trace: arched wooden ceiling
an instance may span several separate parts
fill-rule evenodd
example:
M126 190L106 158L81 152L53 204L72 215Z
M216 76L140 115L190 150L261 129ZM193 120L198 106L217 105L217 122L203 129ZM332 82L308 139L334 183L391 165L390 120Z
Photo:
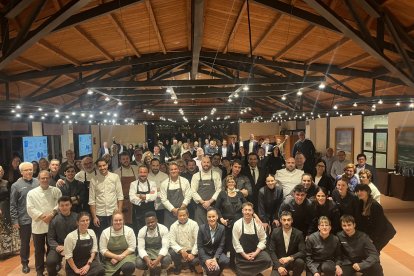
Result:
M129 118L139 121L159 121L160 117L182 120L181 107L187 119L194 122L205 116L248 120L260 116L267 121L274 114L289 116L304 113L310 118L319 114L372 114L409 109L414 97L414 1L387 0L142 0L114 0L110 1L78 0L1 0L1 4L0 115L5 117L20 113L22 119L32 114L35 118L58 109L62 116L85 113L84 120L102 120L107 112L117 113L117 118ZM143 109L152 111L154 115L144 114ZM245 107L251 107L250 111L240 114ZM175 94L167 93L166 88L172 88ZM326 88L319 88L322 81ZM296 95L300 88L302 96ZM217 111L211 115L213 106ZM248 92L242 89L247 84ZM87 94L89 88L94 94Z

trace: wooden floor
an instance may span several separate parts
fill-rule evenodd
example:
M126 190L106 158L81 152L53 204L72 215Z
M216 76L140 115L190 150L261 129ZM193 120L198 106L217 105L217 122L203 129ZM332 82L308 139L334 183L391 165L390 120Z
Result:
M385 196L381 196L381 202L387 216L393 224L397 231L396 235L391 241L383 250L381 254L381 262L384 269L384 274L388 276L396 275L403 276L414 275L414 215L414 201L402 201L398 199ZM11 276L20 275L25 275L21 272L21 268L19 256L14 256L14 257L0 261L0 276L7 275ZM32 252L29 267L30 265L31 271L27 276L35 275L33 250L32 246ZM227 269L222 274L226 276L235 275L231 270ZM196 275L188 271L183 271L180 275ZM143 273L137 270L135 275L139 276ZM59 275L65 275L63 273Z

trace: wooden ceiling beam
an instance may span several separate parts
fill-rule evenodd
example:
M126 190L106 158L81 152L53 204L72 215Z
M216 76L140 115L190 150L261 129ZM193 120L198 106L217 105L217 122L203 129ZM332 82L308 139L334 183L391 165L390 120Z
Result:
M132 40L126 32L123 27L114 14L110 14L109 17L113 23L116 27L117 30L120 35L127 43L133 52L137 57L140 57L141 55L138 50L134 44Z
M59 11L53 15L40 25L34 32L30 37L30 32L26 39L11 52L1 58L0 63L0 70L4 69L10 62L20 55L25 51L41 40L41 38L47 35L68 18L80 10L83 7L91 1L89 0L72 0L67 4Z
M263 43L267 40L274 30L276 28L277 24L283 16L283 14L279 13L278 13L273 20L269 27L253 48L252 53L253 51L253 55L261 45Z
M93 39L91 35L90 35L84 30L79 26L74 26L74 29L90 44L96 49L108 60L113 61L114 59L111 55L96 42L97 41Z
M154 29L155 33L157 37L158 43L163 53L166 54L167 51L161 35L161 33L158 26L157 21L154 14L152 6L150 0L145 0L145 3L147 10L149 14L150 20Z
M19 57L15 59L15 61L20 63L26 66L39 71L42 71L46 69L47 68L43 66L27 59L22 57Z
M317 53L312 57L306 61L305 62L306 64L310 64L314 63L321 58L328 54L337 49L346 43L350 41L351 41L351 39L346 37L344 37L339 40L340 41L335 42L331 45L321 51Z
M192 13L192 19L193 25L192 30L192 60L191 75L191 79L196 80L199 66L201 48L202 48L204 28L204 7L205 3L204 0L193 0Z
M386 68L392 73L403 81L407 85L414 88L414 81L413 77L404 72L401 68L396 67L394 63L371 45L369 41L366 40L351 27L346 21L341 18L336 14L324 3L320 0L304 0L306 3L325 18L338 29L346 36L352 39L355 43L361 47L368 53L375 58Z
M273 60L280 58L284 55L292 48L298 43L304 39L311 34L312 30L316 27L313 25L309 25L297 36L288 44L281 50L275 55L273 56Z
M370 54L366 53L363 53L359 55L353 58L352 58L345 62L338 65L339 68L343 69L348 67L352 67L352 66L365 60L371 57Z
M70 56L63 51L56 47L51 44L45 40L42 40L37 43L37 44L42 47L52 52L64 60L72 64L77 66L81 65L81 62Z
M247 8L247 0L244 0L244 2L239 12L238 16L227 40L225 47L223 51L224 54L228 52L228 48L231 41L234 38L235 34L237 31L242 19Z
M4 11L1 13L5 13L4 16L5 18L12 19L16 17L31 4L35 1L32 0L21 0L17 1L10 1L8 5L11 7L6 10L8 11Z

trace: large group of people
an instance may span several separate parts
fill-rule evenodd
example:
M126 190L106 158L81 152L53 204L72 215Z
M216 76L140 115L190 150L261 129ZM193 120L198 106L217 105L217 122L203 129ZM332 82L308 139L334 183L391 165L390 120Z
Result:
M41 276L46 267L49 276L57 275L62 266L62 258L66 260L65 270L68 275L133 275L136 269L148 271L151 275L166 275L168 267L178 276L184 268L205 275L219 275L226 266L233 269L237 275L288 275L289 270L298 276L305 270L308 275L354 275L355 271L367 275L383 275L379 255L384 246L392 239L396 232L386 217L380 203L380 193L375 185L375 169L367 164L365 154L358 154L357 164L345 163L341 150L335 158L332 149L328 149L323 157L316 156L313 144L301 131L291 153L285 153L283 140L271 145L268 137L259 143L252 133L247 141L223 140L218 146L215 140L206 141L203 148L197 141L180 143L174 138L168 150L163 143L156 144L153 149L128 147L114 141L110 148L105 141L96 161L89 157L84 157L78 166L74 164L75 158L73 151L66 152L67 161L63 163L55 159L36 162L13 161L19 169L8 174L9 181L2 179L0 183L2 226L0 235L16 236L6 241L10 251L19 251L23 273L29 273L30 238L33 237L36 274ZM0 167L0 180L5 171Z

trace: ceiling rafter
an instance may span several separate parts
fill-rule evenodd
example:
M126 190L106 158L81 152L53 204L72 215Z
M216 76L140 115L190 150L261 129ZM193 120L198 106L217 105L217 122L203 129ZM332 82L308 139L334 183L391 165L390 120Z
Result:
M25 39L21 44L16 47L10 52L2 57L0 61L0 70L5 68L9 63L37 42L39 42L42 37L44 37L51 32L58 26L68 18L79 10L84 6L90 2L90 0L73 0L68 3L60 10L45 21L36 29L32 35L28 34Z
M371 55L367 53L363 53L359 55L354 57L354 58L349 59L349 60L342 63L337 66L342 69L349 67L353 67L352 66L365 60L371 57Z
M361 47L368 53L375 58L386 68L392 73L394 74L410 87L414 87L414 79L402 70L395 65L390 59L385 56L371 45L371 43L366 40L351 27L346 21L341 18L335 13L324 3L320 0L304 0L308 5L314 9L325 18L332 24L337 28L346 36L351 38L355 43ZM369 41L372 39L371 35Z
M245 12L246 12L247 6L247 0L244 0L244 2L238 14L238 16L235 22L228 38L223 51L224 54L228 52L228 49L231 41L234 37L238 29Z
M81 62L74 58L70 56L66 53L48 42L45 40L40 40L37 44L45 49L52 52L64 60L74 65L79 66L81 65Z
M337 49L348 42L352 40L346 37L344 37L339 40L340 41L335 42L331 45L317 53L309 59L305 61L306 64L310 64L315 63L315 62L331 52Z
M191 79L196 79L198 71L200 58L200 54L202 46L204 29L204 4L205 6L204 0L193 0L192 13L192 24L193 22L192 31L192 58Z
M252 53L255 54L257 50L261 45L263 43L267 40L272 33L276 27L279 21L282 19L283 15L284 14L278 13L273 20L269 27L265 32L263 35L255 45L253 48Z
M155 31L155 33L157 37L158 43L163 53L166 54L167 51L161 35L161 33L158 26L156 18L154 14L152 6L150 0L145 0L145 4L150 17L150 20Z
M122 25L118 20L114 14L110 14L109 17L115 26L117 30L120 35L127 43L133 52L137 57L140 57L141 55L138 50L136 46L134 44L132 40L126 32Z
M298 43L304 39L311 34L315 27L314 25L309 25L298 35L289 43L282 49L276 54L273 57L274 60L277 59L281 58L284 55L292 48Z
M79 26L74 26L74 29L91 45L103 55L106 59L111 61L115 59L102 47L97 43L98 42L82 28Z

